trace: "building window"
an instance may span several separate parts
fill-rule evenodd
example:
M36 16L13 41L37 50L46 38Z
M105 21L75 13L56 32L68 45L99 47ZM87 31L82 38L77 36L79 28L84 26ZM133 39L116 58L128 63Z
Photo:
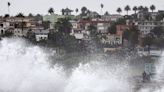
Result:
M3 24L0 24L0 25L3 29Z
M10 26L15 26L12 24L10 24Z

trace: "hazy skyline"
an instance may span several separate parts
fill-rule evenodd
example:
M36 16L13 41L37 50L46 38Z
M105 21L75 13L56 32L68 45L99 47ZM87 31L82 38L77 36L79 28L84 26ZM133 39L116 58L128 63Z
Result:
M19 14L17 13L21 12L26 15L28 15L30 13L36 14L38 13L44 15L49 13L47 12L50 7L53 7L55 11L55 13L61 14L61 12L60 12L62 8L66 8L67 7L73 10L76 10L74 9L78 8L80 13L81 10L81 7L85 6L89 9L93 11L98 11L96 12L100 13L100 5L101 3L104 4L103 13L106 11L108 11L110 13L115 14L117 13L116 10L118 7L121 7L123 11L123 14L125 14L124 8L126 5L130 5L131 8L133 8L133 6L139 6L141 5L150 7L150 5L154 4L156 6L156 10L164 10L164 0L0 0L0 15L4 15L4 14L8 13L7 2L11 2L10 10L10 14L12 15ZM75 14L75 12L72 13ZM132 10L131 12L133 12Z

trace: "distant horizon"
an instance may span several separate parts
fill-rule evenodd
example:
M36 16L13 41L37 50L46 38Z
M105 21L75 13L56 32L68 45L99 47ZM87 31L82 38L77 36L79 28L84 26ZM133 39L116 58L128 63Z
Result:
M118 14L116 11L119 6L122 10L122 15L126 14L125 10L124 12L124 7L127 5L129 5L131 9L132 10L128 13L131 14L135 12L132 9L135 6L146 6L149 8L152 4L156 6L156 10L154 11L160 10L164 10L164 0L117 0L113 1L105 0L68 0L58 0L60 1L52 0L34 0L36 1L28 0L13 0L15 1L9 0L0 0L0 16L5 16L3 15L8 14L8 11L7 2L9 2L11 3L10 10L10 15L13 16L17 15L18 13L22 13L27 16L30 13L35 14L33 15L39 14L44 15L48 14L48 10L50 7L54 8L55 14L61 14L61 9L63 8L67 8L67 7L73 10L74 10L73 15L76 15L75 10L77 7L79 10L78 15L81 11L81 8L84 6L88 8L89 10L98 12L99 13L101 12L100 3L104 4L103 13L104 14L107 10L109 13L110 14Z

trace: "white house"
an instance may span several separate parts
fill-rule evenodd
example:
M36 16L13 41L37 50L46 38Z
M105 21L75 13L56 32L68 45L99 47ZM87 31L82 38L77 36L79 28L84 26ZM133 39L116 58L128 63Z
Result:
M107 33L108 27L110 27L111 23L111 21L109 21L101 19L93 19L91 20L81 20L79 21L80 29L83 30L88 30L88 27L91 25L95 26L97 29L98 30L94 30L100 33Z
M157 16L159 12L149 12L141 11L137 13L137 18L140 20L145 20L145 15L150 15L149 18L150 19L155 21L156 20L156 16Z
M150 31L154 29L155 27L160 26L164 27L164 21L142 21L138 22L138 28L140 31L142 35L143 36L144 36L150 33Z
M78 21L72 20L68 21L72 24L72 29L79 29Z
M108 29L108 27L112 26L111 25L111 21L110 20L98 19L92 19L92 24L96 24L95 25L97 29L97 32L102 33L107 33ZM90 24L89 23L89 25L90 25Z
M103 22L105 23L101 22L99 23L97 23L97 31L101 33L107 33L108 29L109 26L110 28L110 23L107 23Z
M70 35L75 36L76 39L79 40L89 40L89 38L90 32L85 30L75 30L73 28L70 34Z
M158 12L150 12L151 18L154 20L156 20L156 16L158 15Z
M120 18L121 18L123 17L119 14L114 14L110 15L103 15L102 18L103 19L107 21L111 20L109 21L115 21L115 22Z
M137 47L137 52L139 56L161 56L162 54L162 50L158 48L152 47L151 46L149 51L147 47L145 48L140 48L142 47L138 48Z
M43 40L47 40L48 39L48 35L49 31L47 30L39 30L35 31L35 37L37 42Z

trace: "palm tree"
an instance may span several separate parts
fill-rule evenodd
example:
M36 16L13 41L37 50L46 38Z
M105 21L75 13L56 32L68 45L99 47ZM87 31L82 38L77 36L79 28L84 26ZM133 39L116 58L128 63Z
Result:
M23 13L20 13L15 16L16 17L21 19L21 30L23 31L24 30L25 22L23 20L25 17ZM18 24L15 24L15 26L18 26Z
M63 16L64 15L65 9L62 9L61 11Z
M8 7L8 13L10 16L10 9L11 3L9 2L7 3Z
M48 11L48 13L53 14L54 13L54 9L51 7Z
M78 9L77 7L75 10L76 14L77 14L79 10Z
M36 21L38 21L43 20L43 16L41 14L37 14L34 16Z
M29 13L28 17L34 17L32 13Z
M15 17L24 18L25 17L23 13L20 13L15 16Z
M142 11L148 12L150 10L146 7L142 9L144 10Z
M157 8L153 5L151 5L150 8L152 11L152 12Z
M90 17L91 11L89 10L87 10L87 15L89 15Z
M105 6L101 3L100 7L101 5L101 9L102 8Z
M109 15L108 11L106 11L104 15Z
M97 27L95 25L91 24L92 25L89 25L87 29L90 31L91 35L91 36L95 36L96 34Z
M143 6L139 6L138 9L140 11L144 10L143 9Z
M85 6L81 8L82 15L85 15L87 10L87 8Z
M101 10L102 15L103 13L102 8L103 10L104 5L102 3L100 4Z
M5 14L4 17L5 18L9 18L11 16L9 14Z
M135 13L135 15L137 10L138 10L137 6L135 6L134 5L133 10Z
M127 11L127 15L128 15L128 11L132 10L131 9L129 5L128 4L125 8L125 11Z
M118 13L120 14L122 11L123 10L119 7L117 10Z

